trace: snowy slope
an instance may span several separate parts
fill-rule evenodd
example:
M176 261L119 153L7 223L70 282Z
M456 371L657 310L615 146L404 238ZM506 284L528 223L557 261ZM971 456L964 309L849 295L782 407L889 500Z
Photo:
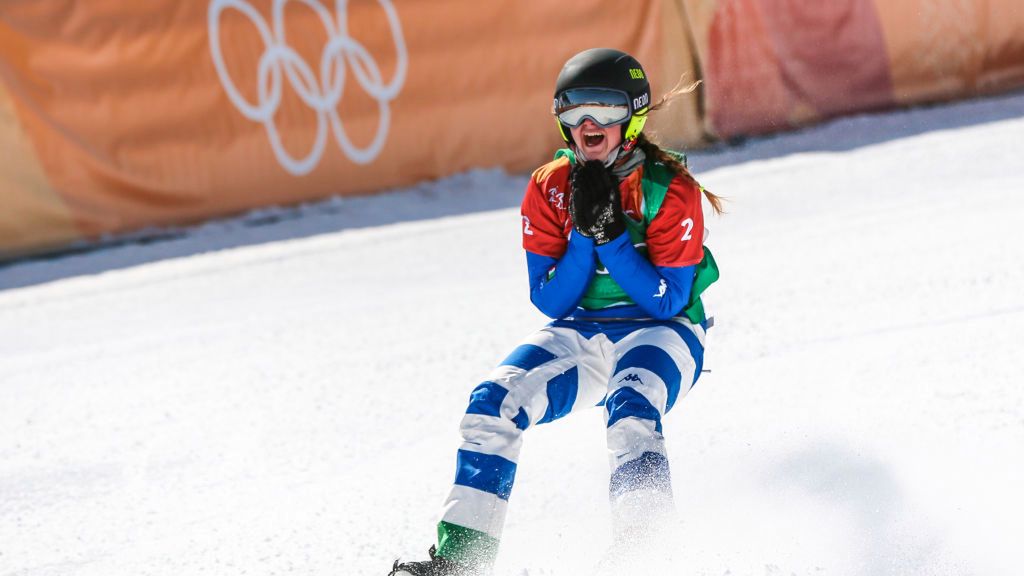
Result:
M518 341L545 321L528 302L517 207L526 176L480 171L379 198L347 200L261 214L178 232L175 239L149 244L128 243L58 259L31 261L0 267L0 418L0 575L384 575L395 556L421 557L431 542L438 508L452 478L457 427L469 391ZM1019 546L1024 529L1024 362L1024 162L1024 95L939 108L859 118L690 158L702 184L729 198L729 215L707 222L723 278L707 295L718 324L710 333L705 367L711 370L665 420L681 524L673 552L679 575L1016 575L1024 572ZM586 574L608 544L604 440L600 410L592 410L528 432L498 569L504 574Z

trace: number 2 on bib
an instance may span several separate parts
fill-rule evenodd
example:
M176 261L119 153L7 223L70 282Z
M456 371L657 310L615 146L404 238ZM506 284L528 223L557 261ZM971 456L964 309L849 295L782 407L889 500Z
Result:
M692 231L694 224L693 218L685 218L681 223L681 225L685 230L681 238L681 241L686 241L692 239Z

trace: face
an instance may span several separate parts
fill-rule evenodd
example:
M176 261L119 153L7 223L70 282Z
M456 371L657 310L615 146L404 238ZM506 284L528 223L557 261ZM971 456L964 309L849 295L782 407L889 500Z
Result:
M579 126L570 129L571 135L578 147L583 152L587 159L605 161L609 154L622 143L622 125L615 125L603 128L588 117Z

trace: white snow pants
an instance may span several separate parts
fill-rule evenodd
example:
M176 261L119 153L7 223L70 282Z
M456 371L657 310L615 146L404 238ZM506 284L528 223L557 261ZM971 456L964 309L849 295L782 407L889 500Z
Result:
M604 404L611 474L610 495L618 529L644 523L650 514L672 507L671 486L661 420L679 398L689 391L702 370L704 329L685 320L662 321L581 322L566 320L556 321L530 336L490 373L487 380L474 389L461 428L464 443L458 451L456 477L439 526L438 555L471 564L487 564L493 560L502 531L525 429L555 420L581 408Z

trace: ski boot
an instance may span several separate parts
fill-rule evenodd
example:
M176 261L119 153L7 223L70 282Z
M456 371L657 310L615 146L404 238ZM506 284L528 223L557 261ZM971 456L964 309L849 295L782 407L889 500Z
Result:
M428 552L430 557L430 561L410 562L400 563L399 559L395 562L389 576L474 576L478 573L458 563L436 555L436 546L431 546Z

